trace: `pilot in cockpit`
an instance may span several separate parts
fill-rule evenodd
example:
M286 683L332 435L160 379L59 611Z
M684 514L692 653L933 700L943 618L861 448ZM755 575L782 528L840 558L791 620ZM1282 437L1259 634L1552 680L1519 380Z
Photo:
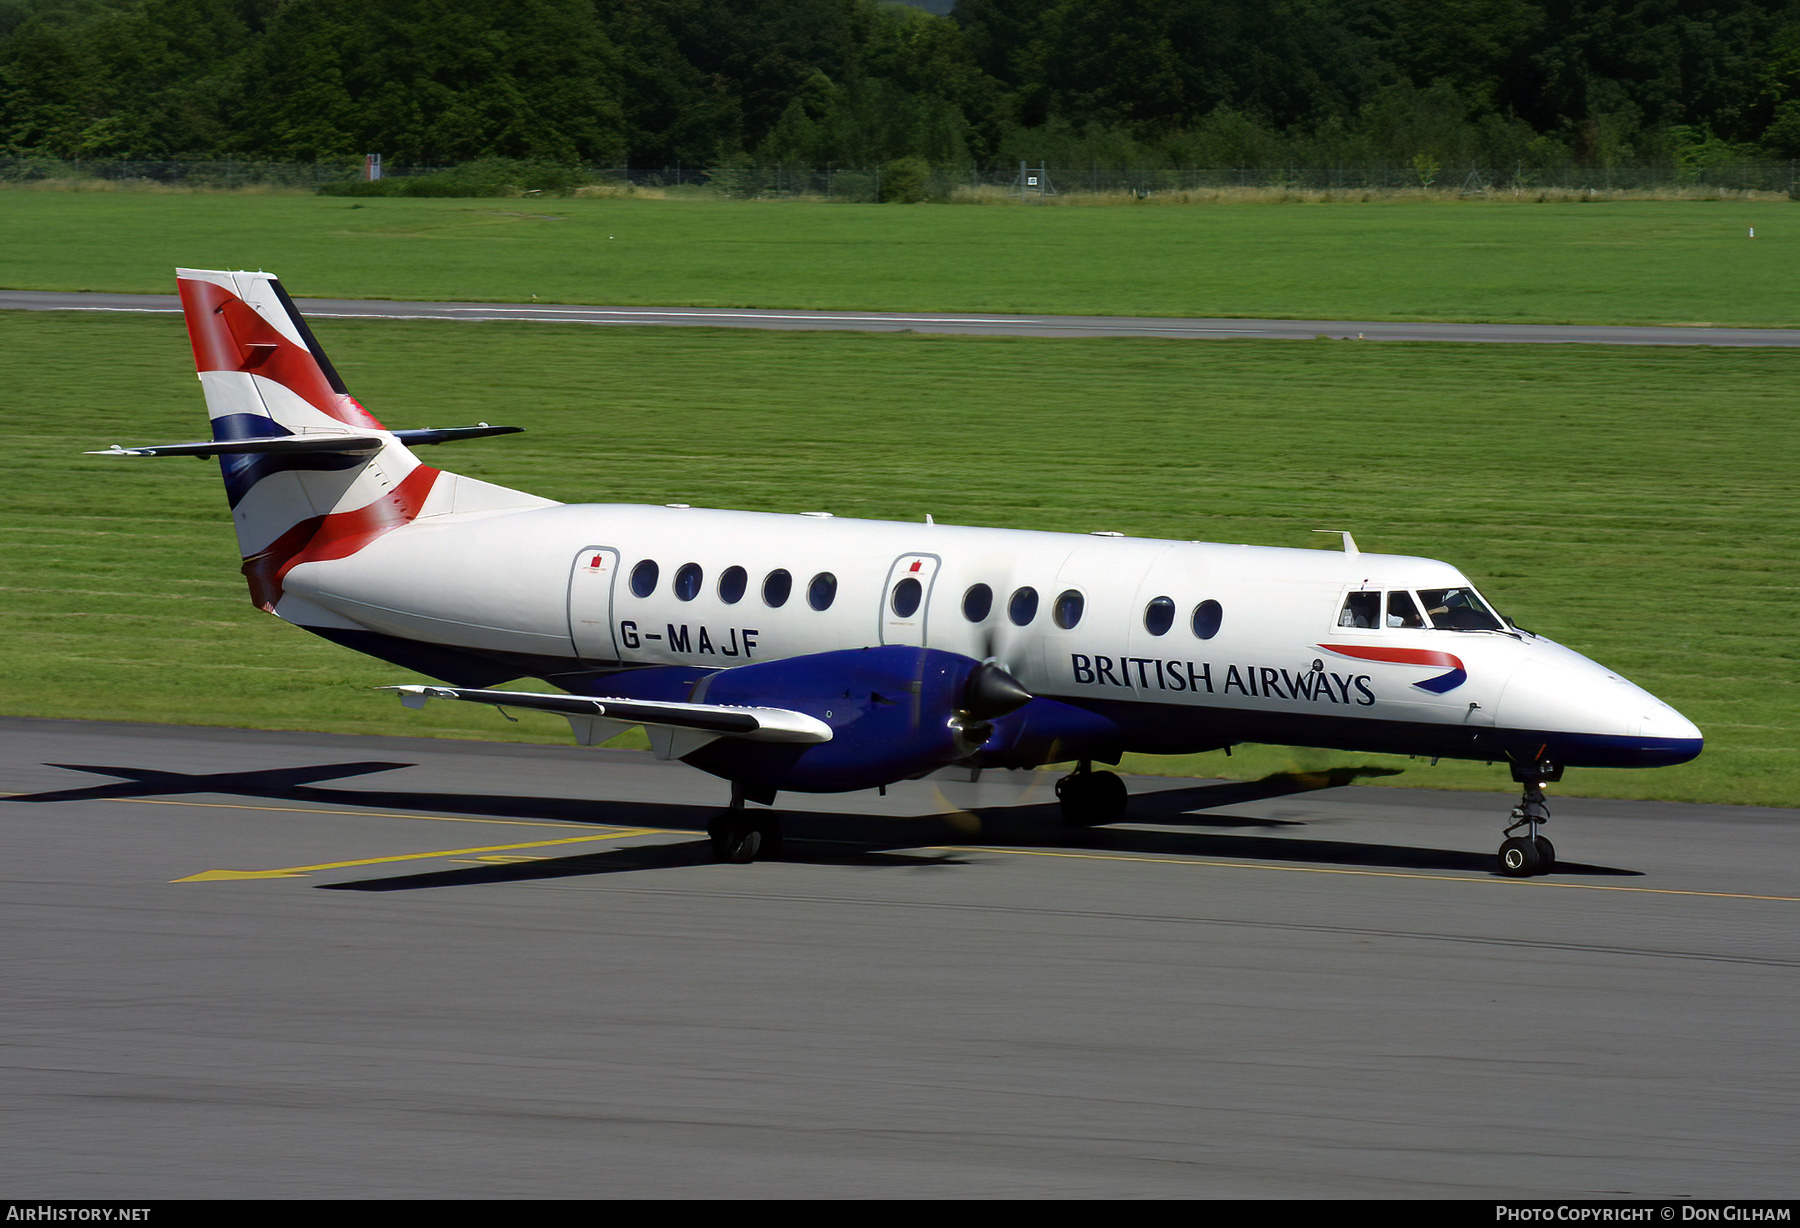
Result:
M1338 619L1338 627L1362 629L1428 629L1470 631L1495 631L1503 629L1501 622L1469 587L1418 590L1416 602L1414 593L1404 590L1353 592L1347 595Z
M1444 590L1429 590L1421 593L1427 604L1432 625L1437 628L1456 630L1500 630L1498 621L1468 588L1452 588Z
M1356 592L1348 595L1341 613L1338 626L1345 627L1371 629L1377 626L1379 622L1381 594L1377 592Z

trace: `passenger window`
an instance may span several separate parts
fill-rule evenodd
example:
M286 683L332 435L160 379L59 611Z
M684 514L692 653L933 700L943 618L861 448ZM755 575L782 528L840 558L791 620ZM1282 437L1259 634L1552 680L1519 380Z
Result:
M908 576L895 586L891 599L891 608L894 615L900 618L909 618L918 610L922 597L922 586L916 578Z
M768 574L763 585L763 598L766 604L772 608L781 608L787 601L791 593L792 583L791 574L784 569L776 569Z
M1164 596L1153 599L1146 607L1143 620L1146 629L1152 636L1162 636L1171 629L1175 614L1175 604L1171 598Z
M988 618L992 609L993 594L991 588L985 584L977 583L967 590L963 599L962 608L965 618L972 623L980 623Z
M1053 620L1058 627L1065 630L1071 629L1078 624L1083 614L1085 602L1082 594L1075 590L1066 590L1057 597L1053 606Z
M630 581L631 590L638 598L648 598L655 591L659 576L659 565L653 560L646 559L639 562L632 571Z
M814 576L808 587L808 603L816 611L825 611L833 604L837 587L836 576L828 572L822 572Z
M1197 606L1192 616L1191 623L1194 635L1203 640L1209 640L1217 634L1222 624L1222 608L1216 600L1207 599Z
M1395 591L1388 594L1387 616L1386 625L1391 628L1422 628L1425 624L1410 593L1403 591Z
M1037 612L1039 598L1035 588L1023 587L1014 592L1009 602L1008 617L1015 625L1024 626L1032 622Z
M699 564L690 562L679 569L672 583L672 590L677 599L685 602L695 600L701 589L704 574Z
M734 565L726 569L720 576L718 587L718 596L724 604L735 604L743 598L747 585L747 573L743 567Z
M1363 628L1372 629L1379 625L1381 594L1377 592L1356 592L1348 595L1338 621L1339 627Z

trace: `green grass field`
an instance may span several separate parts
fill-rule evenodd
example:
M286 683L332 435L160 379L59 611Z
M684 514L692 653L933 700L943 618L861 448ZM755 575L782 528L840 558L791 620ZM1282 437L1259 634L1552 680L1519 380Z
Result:
M394 428L489 420L527 426L529 435L436 450L433 463L563 500L646 501L913 519L1303 546L1325 545L1311 529L1351 527L1365 549L1443 557L1463 567L1508 614L1624 672L1697 720L1710 742L1697 763L1653 772L1572 771L1561 792L1784 805L1798 800L1793 409L1800 351L985 338L321 320L316 330L359 398ZM413 714L366 688L406 677L257 613L248 604L216 469L212 464L80 456L87 447L196 438L205 415L179 318L0 312L0 390L16 435L0 458L0 610L7 646L0 710L9 714L567 741L566 725L546 717L508 726L488 709L446 704ZM1407 768L1397 783L1512 791L1501 768L1271 749L1134 767L1233 775L1370 760Z
M1578 204L1435 200L1324 204L1219 204L1096 208L860 205L684 199L348 200L305 196L0 190L0 286L21 289L170 292L173 266L270 268L299 296L675 305L1351 319L1795 326L1792 290L1800 254L1800 207L1787 201L1624 201Z

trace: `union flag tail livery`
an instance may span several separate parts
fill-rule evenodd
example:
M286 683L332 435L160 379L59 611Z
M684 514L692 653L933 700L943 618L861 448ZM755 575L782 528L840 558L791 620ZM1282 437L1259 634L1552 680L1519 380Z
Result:
M283 608L286 575L303 562L346 557L394 528L450 510L460 485L465 506L478 486L419 462L402 439L446 432L389 432L353 398L278 280L265 273L177 270L178 285L190 339L211 422L212 453L217 453L253 604L294 621L313 622L307 610ZM545 501L511 492L517 499L493 498L501 488L486 486L486 505L541 506ZM205 455L200 444L134 450ZM414 442L442 442L437 438L414 438ZM497 432L478 428L460 434Z
M1129 752L1177 755L1255 742L1503 762L1524 788L1499 853L1501 874L1545 874L1554 863L1542 786L1572 767L1650 767L1687 761L1702 751L1701 732L1668 705L1589 659L1503 619L1454 566L1429 559L1361 553L1347 532L1340 552L855 520L690 508L558 503L422 465L412 448L513 431L504 426L388 430L354 399L279 283L266 273L179 270L180 294L213 428L209 441L112 449L115 455L218 456L254 604L321 636L444 683L394 686L408 707L450 699L559 713L585 745L642 725L657 753L729 780L732 804L709 829L717 856L741 863L778 846L775 819L746 809L783 791L834 792L883 786L947 766L1016 768L1075 762L1056 788L1066 822L1079 827L1124 819L1128 798L1118 776L1092 768ZM564 694L491 689L523 676L546 679Z

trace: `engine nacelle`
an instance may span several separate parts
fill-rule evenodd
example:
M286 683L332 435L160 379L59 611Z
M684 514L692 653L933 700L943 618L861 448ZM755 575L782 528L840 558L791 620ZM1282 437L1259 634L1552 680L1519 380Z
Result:
M991 722L1029 702L1030 695L1000 667L939 650L906 646L888 646L814 654L721 670L698 683L690 697L696 703L781 707L803 712L826 723L833 731L832 741L807 745L754 744L725 737L683 757L687 763L745 786L753 794L771 791L836 792L875 787L922 774L969 757L991 734Z

